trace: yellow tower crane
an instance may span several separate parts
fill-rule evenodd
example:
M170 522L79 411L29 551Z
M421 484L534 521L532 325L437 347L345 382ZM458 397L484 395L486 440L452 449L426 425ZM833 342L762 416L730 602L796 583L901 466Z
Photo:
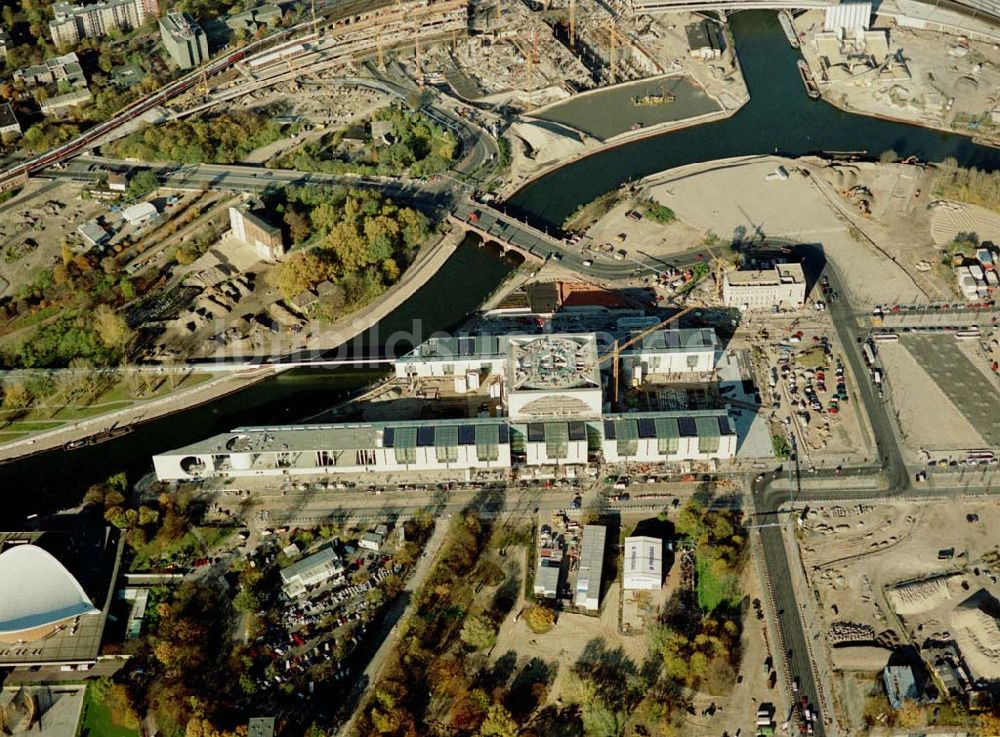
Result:
M614 395L614 405L618 406L619 396L619 388L620 352L634 345L649 335L678 320L696 308L693 304L684 308L672 316L638 333L621 345L616 339L611 350L599 356L595 362L598 367L610 358L613 362L612 367L612 379Z

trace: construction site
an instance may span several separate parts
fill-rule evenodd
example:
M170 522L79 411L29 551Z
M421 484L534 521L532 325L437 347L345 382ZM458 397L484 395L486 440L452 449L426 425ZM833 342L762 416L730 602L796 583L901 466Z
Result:
M1000 556L989 531L996 520L996 510L985 502L910 503L813 506L801 515L795 540L786 539L787 545L798 546L805 576L794 578L800 602L808 602L810 633L821 645L816 651L830 666L838 714L844 723L858 729L883 669L903 668L900 677L915 684L916 690L904 697L937 706L946 725L954 706L977 709L984 695L977 684L998 678L998 591L996 569ZM891 655L909 647L915 657L904 663Z
M806 11L792 21L809 74L825 100L847 111L902 120L929 127L952 130L987 141L1000 138L1000 109L995 93L1000 81L1000 50L994 42L945 33L901 26L895 19L873 13L870 4L859 3L852 6L852 12L835 9Z

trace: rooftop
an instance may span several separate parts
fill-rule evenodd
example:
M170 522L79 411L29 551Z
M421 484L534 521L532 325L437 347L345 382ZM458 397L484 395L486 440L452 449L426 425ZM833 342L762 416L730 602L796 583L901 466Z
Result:
M286 582L310 572L319 568L327 567L336 568L340 563L340 559L336 552L331 548L327 547L316 553L294 563L285 568L281 569L280 574L283 581Z
M488 358L501 358L507 353L507 341L504 336L484 335L482 336L467 336L432 338L422 343L409 353L401 357L396 361L419 361L429 359Z
M601 387L596 338L594 334L563 334L538 337L509 337L510 360L508 368L510 389L514 391L586 388Z
M430 422L420 420L377 423L355 423L238 428L231 433L220 434L174 451L170 455L187 455L225 453L249 453L324 450L352 450L385 447L404 447L402 443L412 443L416 446L433 446L444 440L444 435L457 434L457 444L475 444L480 435L494 434L500 443L506 443L508 435L507 426L503 420L489 419L460 419Z
M707 328L698 328L694 329L680 329L660 330L652 333L644 338L637 344L622 353L676 352L683 352L716 347L718 342L714 330Z
M777 264L774 268L755 270L742 270L727 272L725 278L730 285L747 286L776 286L783 283L805 283L805 278L801 265L797 263L787 263L785 264Z
M0 104L0 128L5 128L10 126L19 125L18 121L14 113L12 106L8 103Z

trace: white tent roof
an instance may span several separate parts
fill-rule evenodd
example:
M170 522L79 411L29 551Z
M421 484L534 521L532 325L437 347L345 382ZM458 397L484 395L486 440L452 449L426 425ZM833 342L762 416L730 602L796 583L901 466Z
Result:
M858 32L868 30L872 11L872 4L868 2L849 2L827 7L823 31L849 34L853 37Z
M0 634L10 634L31 630L53 624L84 614L98 613L79 583L60 562L47 551L34 545L25 544L12 547L0 554L0 615Z

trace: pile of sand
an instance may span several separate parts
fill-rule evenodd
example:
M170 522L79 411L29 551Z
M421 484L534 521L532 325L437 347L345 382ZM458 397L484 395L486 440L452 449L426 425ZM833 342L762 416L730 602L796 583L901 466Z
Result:
M935 578L903 585L888 591L887 596L895 612L902 617L913 616L928 612L951 600L952 594L948 584L950 577L941 576Z

